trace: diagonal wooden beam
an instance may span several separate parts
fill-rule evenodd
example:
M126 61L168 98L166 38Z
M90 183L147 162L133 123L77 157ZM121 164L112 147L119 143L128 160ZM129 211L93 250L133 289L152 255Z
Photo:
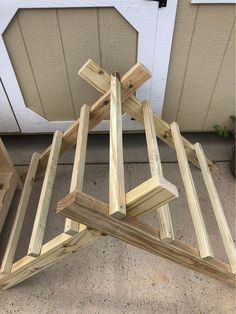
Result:
M92 85L95 88L102 93L106 93L109 88L109 74L96 64L93 60L89 59L87 63L80 69L79 74L82 78ZM122 106L124 111L141 124L144 125L143 108L142 104L135 96L131 96L123 102ZM173 140L171 134L170 125L160 118L153 114L156 136L173 148L174 148ZM199 163L194 148L193 144L183 137L182 138L188 160L198 167L199 167ZM207 159L207 164L211 170L216 169L216 167L211 160Z
M197 271L214 278L232 285L235 285L235 275L230 270L229 266L221 262L214 259L207 261L201 259L197 251L192 248L182 244L175 240L171 244L161 241L159 237L159 230L151 228L151 227L128 215L120 220L118 220L108 215L109 209L108 205L99 200L81 192L77 193L76 192L70 194L58 203L57 212L66 217L85 224L89 227L100 231L152 253L166 258L193 270Z
M124 101L138 89L144 82L148 80L151 76L150 72L141 64L137 62L121 79L121 101ZM109 113L110 105L109 107L110 97L110 88L91 106L90 117L89 130L92 130L98 124L105 119L109 118ZM78 127L80 122L79 118L73 125L64 132L61 146L60 155L64 152L72 147L76 143ZM45 170L51 148L51 144L40 156L39 165L37 171L37 176ZM25 179L27 171L21 174L21 178Z

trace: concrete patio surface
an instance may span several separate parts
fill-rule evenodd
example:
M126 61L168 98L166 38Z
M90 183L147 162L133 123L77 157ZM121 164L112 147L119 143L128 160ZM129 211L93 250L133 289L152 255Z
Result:
M108 236L94 242L91 246L82 249L12 288L6 291L0 291L0 313L105 313L109 314L129 313L235 313L235 290L222 283L169 261L146 252ZM232 140L224 140L213 134L184 134L191 142L201 142L207 156L215 161L218 168L213 175L234 240L235 238L235 181L229 170L229 161L231 157ZM176 238L196 247L196 241L183 187L174 150L163 143L159 143L163 166L164 176L178 187L180 197L170 203L171 213ZM109 154L108 147L109 139L107 135L90 135L86 160L84 191L104 201L108 201L108 160ZM144 134L126 134L124 138L124 155L126 190L133 188L150 177L145 138ZM54 212L58 200L68 193L71 175L74 149L60 157L51 203L44 242L48 241L63 231L64 219ZM52 135L29 135L27 136L2 136L3 140L18 170L22 171L29 162L31 156L34 151L41 151L51 143ZM200 171L195 166L191 167L202 210L215 256L223 261L227 261L216 222ZM42 180L38 179L34 186L16 256L16 260L26 254L38 199ZM16 193L7 220L6 224L0 237L0 260L6 245L20 193ZM142 219L153 226L158 225L156 214L152 212Z

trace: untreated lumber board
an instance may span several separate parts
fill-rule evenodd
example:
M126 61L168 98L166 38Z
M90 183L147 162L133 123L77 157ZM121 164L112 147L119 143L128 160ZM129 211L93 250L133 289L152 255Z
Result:
M140 217L152 210L165 204L178 197L178 192L176 187L168 181L163 178L164 177L154 176L130 191L126 193L126 203L127 211L130 216Z
M18 182L18 175L15 170L14 172L0 174L1 175L5 174L5 180L7 179L6 185L3 185L4 195L2 201L1 203L0 201L0 233L1 231L8 213L9 208L15 192L17 187ZM5 182L0 180L0 182Z
M124 101L138 89L142 84L148 80L151 76L150 72L141 64L137 62L121 79L121 101ZM110 105L109 107L110 97L110 87L104 95L103 95L91 106L90 117L89 130L91 130L98 124L105 119L109 118L109 113ZM63 137L60 153L60 155L67 150L72 147L76 143L78 128L80 122L79 118L73 125L64 132ZM51 144L40 156L39 166L37 171L37 175L41 173L45 170L51 148ZM27 173L26 171L21 174L21 178L24 179ZM86 66L88 62L84 65Z
M14 172L17 179L19 189L20 187L21 189L23 185L21 180L17 172L11 159L1 138L0 139L0 172Z
M1 266L0 272L6 274L10 272L15 254L16 249L20 235L23 224L26 211L34 180L37 168L40 154L34 153L32 156L29 168L23 188L16 214L8 242L4 255Z
M89 227L100 231L152 253L166 258L182 265L186 267L199 272L232 285L235 285L235 275L229 271L229 266L221 262L214 259L208 261L206 260L202 260L196 251L191 248L176 241L170 244L160 240L159 235L159 230L154 229L134 218L128 215L119 220L109 216L109 208L107 204L82 192L74 192L65 197L58 203L57 210L58 213L64 216L85 224Z
M185 190L188 204L192 218L193 223L198 244L199 251L202 258L209 258L213 257L213 255L208 235L207 231L202 214L198 198L193 179L184 148L178 125L177 123L173 122L171 125L171 131L176 151L178 163Z
M111 75L111 89L110 112L110 136L109 159L109 215L115 218L120 219L126 215L125 187L124 176L123 150L122 133L122 120L121 97L121 86L119 81L115 73Z
M194 146L199 162L202 172L204 181L211 201L212 206L216 219L221 235L222 239L228 258L231 269L234 274L236 274L236 251L235 247L228 225L224 212L218 193L208 166L206 160L204 152L201 145L197 142Z
M80 114L80 123L78 129L76 148L74 161L70 188L70 192L77 191L82 191L83 185L84 173L86 153L89 123L90 113L90 106L86 104L81 107ZM79 224L69 219L66 219L64 231L66 233L72 235L76 234L79 231ZM87 226L80 226L80 228L84 228Z
M68 235L64 233L61 234L56 237L42 246L40 257L25 256L13 264L11 271L9 275L0 274L0 288L4 290L9 288L15 285L32 276L55 263L66 256L73 253L83 247L92 244L97 238L101 237L101 233L97 231L87 229L73 236Z
M142 102L143 108L143 112L145 131L147 147L149 163L151 174L152 176L163 177L163 173L158 145L152 111L150 105L147 101ZM156 209L160 228L161 239L168 242L174 240L174 232L168 203Z
M54 181L56 173L57 164L62 140L63 133L60 131L56 131L53 138L52 147L48 161L46 172L44 178L40 196L36 214L28 250L28 255L33 256L39 256L41 251L46 225L49 207L52 191Z
M96 64L93 60L89 59L85 65L80 69L79 74L82 78L92 85L95 88L102 93L106 93L110 85L109 74ZM143 108L142 104L135 96L131 96L125 100L122 104L123 110L129 114L133 118L143 125L144 123L143 112ZM153 114L154 124L155 124L156 136L173 148L174 148L174 145L170 130L170 125L160 118ZM197 157L194 148L193 144L183 137L182 137L188 160L198 167L199 165ZM216 169L216 166L207 158L207 162L211 170Z

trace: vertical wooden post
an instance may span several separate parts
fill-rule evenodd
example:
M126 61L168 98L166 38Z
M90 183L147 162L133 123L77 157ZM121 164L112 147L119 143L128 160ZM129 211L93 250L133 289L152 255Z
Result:
M39 256L41 251L46 225L47 218L50 202L53 186L54 181L56 173L57 164L59 156L61 145L63 133L60 131L55 131L53 139L52 146L49 157L44 179L40 196L32 232L29 246L28 251L28 256Z
M90 110L90 106L86 104L81 107L80 114L80 122L77 135L77 139L75 155L72 174L70 189L70 192L77 191L82 191L84 175L85 161L86 155L87 141L89 124ZM73 235L85 229L86 227L85 225L81 224L70 219L66 218L64 233L68 234Z
M178 124L174 122L170 125L171 127L171 132L175 147L179 166L180 171L185 189L187 200L192 218L194 226L198 244L200 254L201 258L209 258L213 257L213 255L205 224L203 218L198 198L190 169L186 155L181 135L179 129Z
M24 184L22 192L18 206L14 222L12 227L11 232L1 265L1 273L8 274L11 270L12 265L14 258L16 249L20 235L21 230L23 225L25 215L33 184L37 169L40 155L37 153L33 153L27 174Z
M109 215L119 219L126 215L126 207L125 192L124 175L123 154L122 131L122 120L121 97L121 86L116 74L111 74L111 87L110 110L110 147L109 180Z
M212 177L210 172L202 146L198 142L194 146L199 163L203 176L204 181L211 201L212 206L217 222L221 235L226 252L228 257L232 272L235 274L236 272L236 251L232 237L226 220L223 208Z
M143 113L144 123L146 138L148 154L150 169L152 177L156 176L159 177L163 177L163 173L160 156L157 141L155 127L153 118L153 114L151 110L150 105L147 101L143 101ZM169 242L174 239L174 233L170 213L169 206L170 205L166 204L157 209L157 213L160 227L160 236L162 240Z

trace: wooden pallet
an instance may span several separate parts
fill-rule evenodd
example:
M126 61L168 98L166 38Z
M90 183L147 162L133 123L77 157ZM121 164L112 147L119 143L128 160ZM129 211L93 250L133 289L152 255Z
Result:
M10 206L13 196L17 187L17 184L20 189L22 187L22 183L16 170L6 149L0 137L0 232L1 232L3 226Z
M28 171L22 175L25 181L15 220L1 267L0 280L0 286L4 289L11 287L51 265L67 255L75 252L108 234L155 254L159 255L194 270L231 284L235 283L236 259L235 250L222 207L209 170L215 167L211 161L205 158L201 146L197 144L193 145L181 136L176 122L170 125L152 114L149 103L145 100L142 104L133 94L150 76L149 72L142 64L137 64L128 71L120 80L116 74L109 75L91 60L80 69L79 74L103 94L91 107L86 105L81 108L80 118L67 130L63 133L58 131L54 134L53 143L40 155L36 152L32 157ZM100 122L110 117L110 158L109 181L109 205L83 192L83 181L88 131L92 129ZM168 203L178 196L177 188L164 178L156 138L157 136L176 150L177 156L198 243L198 249L193 248L175 239ZM127 112L135 119L144 125L146 134L148 152L151 174L151 178L126 194L124 188L124 178L122 140L122 112ZM59 201L57 211L66 217L64 232L49 242L42 245L52 189L59 155L76 144L76 148L69 195ZM229 260L229 265L214 258L189 166L188 160L201 169L212 203L221 234ZM44 172L44 179L27 255L14 263L13 261L34 178ZM151 228L137 219L153 209L157 210L160 230Z

